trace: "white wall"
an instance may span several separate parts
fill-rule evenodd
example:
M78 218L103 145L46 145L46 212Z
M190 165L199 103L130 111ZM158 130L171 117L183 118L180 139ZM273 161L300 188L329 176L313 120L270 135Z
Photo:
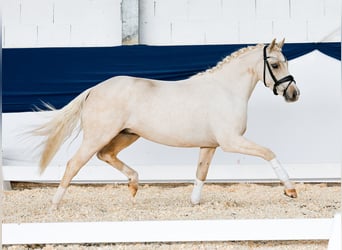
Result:
M341 0L140 0L139 5L140 9L139 34L140 43L153 45L184 44L249 43L268 42L274 37L281 38L286 37L287 42L299 42L340 41L341 7ZM121 2L130 0L3 0L3 30L2 28L3 47L44 47L77 46L107 46L120 45L122 39Z
M341 0L225 0L176 0L172 1L158 0L142 0L140 26L140 43L153 44L208 44L225 43L229 44L240 43L247 43L268 42L274 37L286 37L288 42L302 42L328 40L340 40L339 35L328 36L337 30L341 22Z
M121 44L121 0L3 0L3 19L2 26L3 47L52 47L95 46L112 46Z

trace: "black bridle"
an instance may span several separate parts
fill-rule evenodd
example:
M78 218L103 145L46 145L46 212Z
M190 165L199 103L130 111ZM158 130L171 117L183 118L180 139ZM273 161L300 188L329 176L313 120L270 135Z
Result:
M265 80L266 74L266 66L274 82L273 91L274 95L278 95L277 88L280 84L287 82L289 82L283 92L283 94L284 96L288 88L291 84L292 82L296 84L296 81L295 81L293 76L291 75L286 76L278 80L277 79L273 73L270 65L267 59L271 57L267 56L266 50L268 46L269 45L265 45L263 51L264 65L263 80L266 87L268 87Z

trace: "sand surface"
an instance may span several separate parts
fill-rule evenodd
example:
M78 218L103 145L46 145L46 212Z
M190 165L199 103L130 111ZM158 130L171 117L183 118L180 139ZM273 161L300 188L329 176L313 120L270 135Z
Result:
M90 185L72 185L66 193L59 209L51 214L48 211L51 203L51 198L56 190L56 186L32 184L24 184L18 183L13 185L13 190L4 192L3 223L50 222L112 221L153 220L233 219L313 218L333 218L336 212L340 211L341 203L341 184L297 184L298 198L294 199L284 196L282 186L275 184L271 185L255 184L205 184L203 190L201 204L194 206L190 203L190 196L193 186L189 184L141 184L136 199L133 200L126 185L122 184ZM27 249L31 248L38 249L326 249L328 241L290 241L282 242L278 241L258 242L240 242L166 243L131 244L74 245L7 246L2 249Z

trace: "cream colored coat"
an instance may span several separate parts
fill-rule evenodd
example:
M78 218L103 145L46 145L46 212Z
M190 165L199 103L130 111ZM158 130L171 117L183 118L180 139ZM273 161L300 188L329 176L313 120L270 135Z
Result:
M81 146L69 162L59 188L53 200L54 208L57 206L70 182L84 164L95 154L100 158L119 170L128 177L130 189L134 197L138 188L138 174L131 168L117 158L117 154L140 137L162 144L179 147L197 147L201 148L196 180L192 198L193 203L199 203L201 188L206 177L211 160L216 148L220 147L225 151L254 155L269 161L280 179L285 185L286 194L295 198L296 193L285 171L276 159L272 151L247 140L243 136L246 129L248 101L257 83L263 79L264 70L263 45L258 45L240 50L227 57L213 68L181 81L169 82L125 76L113 77L85 91L57 113L51 121L34 132L47 137L43 150L40 166L44 170L60 146L75 128L80 120L80 127L83 131L83 141ZM287 63L281 51L283 41L277 45L274 40L267 48L268 59L273 68L272 72L279 79L288 75ZM278 93L284 96L287 101L296 101L299 96L299 91L295 83L289 83L288 88L282 84L277 87ZM265 83L272 90L274 82L266 68Z

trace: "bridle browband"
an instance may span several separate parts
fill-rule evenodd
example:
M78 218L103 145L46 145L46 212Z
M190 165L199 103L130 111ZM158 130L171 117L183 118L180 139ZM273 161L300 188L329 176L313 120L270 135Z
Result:
M277 79L273 73L270 65L267 59L271 57L268 57L266 51L266 50L268 46L269 45L265 45L263 51L264 67L263 78L264 84L267 88L268 87L265 80L266 74L266 66L274 82L273 90L273 94L278 95L277 88L280 84L287 82L289 82L283 92L283 94L284 96L286 92L291 83L294 82L296 85L296 81L295 81L293 76L291 75L286 76L278 80Z

